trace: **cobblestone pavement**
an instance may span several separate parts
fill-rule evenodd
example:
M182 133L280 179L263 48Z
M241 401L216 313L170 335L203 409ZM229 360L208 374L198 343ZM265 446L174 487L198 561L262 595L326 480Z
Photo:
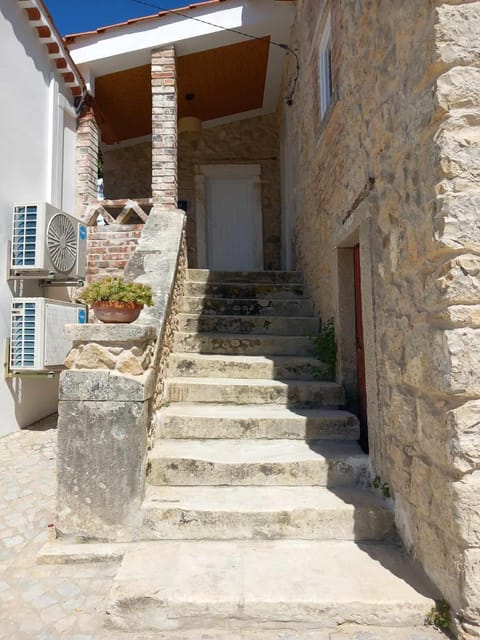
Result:
M431 630L383 630L329 631L300 634L288 631L277 632L263 631L232 633L213 630L184 633L138 634L125 634L104 629L105 605L112 579L117 570L117 563L96 563L80 565L38 565L35 560L39 551L49 538L49 524L53 523L56 466L55 457L56 443L55 416L36 424L35 429L17 432L0 439L0 639L5 640L249 640L439 640L446 637Z

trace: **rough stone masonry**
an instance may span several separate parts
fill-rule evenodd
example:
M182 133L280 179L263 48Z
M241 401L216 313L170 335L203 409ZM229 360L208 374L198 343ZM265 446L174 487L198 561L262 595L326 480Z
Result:
M360 242L364 304L368 402L371 460L376 472L390 487L395 500L397 525L406 544L418 558L455 613L460 637L480 637L480 367L480 2L388 2L388 11L383 0L368 2L324 2L319 12L317 0L298 1L293 46L299 50L301 70L293 107L288 111L296 186L291 205L297 216L298 267L303 269L317 309L323 320L335 317L338 329L344 293L338 253ZM323 120L319 119L318 52L321 33L330 10L332 29L333 103ZM339 371L344 371L351 356L344 348L340 355ZM363 200L358 198L372 177L376 183Z

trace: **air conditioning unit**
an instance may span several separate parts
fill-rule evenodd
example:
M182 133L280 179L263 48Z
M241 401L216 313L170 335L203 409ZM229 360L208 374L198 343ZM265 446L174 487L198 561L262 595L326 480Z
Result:
M46 371L63 366L66 357L72 346L71 342L64 337L64 325L68 323L82 324L87 322L87 306L78 304L58 301L52 299L32 297L33 298L16 298L12 299L11 318L10 361L10 370L14 372L29 371Z
M46 203L15 203L13 211L10 274L66 281L81 280L85 279L87 230L85 225L75 218Z

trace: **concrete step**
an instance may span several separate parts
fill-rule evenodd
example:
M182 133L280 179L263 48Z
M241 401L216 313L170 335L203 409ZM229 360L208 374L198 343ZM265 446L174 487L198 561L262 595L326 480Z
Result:
M143 506L143 520L142 539L207 539L218 540L241 539L275 539L282 538L350 540L380 540L393 533L394 523L393 514L384 501L368 491L357 489L339 489L335 492L322 487L160 487L148 486Z
M189 282L187 281L185 285L185 294L188 296L210 296L218 298L235 299L244 299L244 298L269 300L278 299L294 299L303 298L307 296L305 288L303 284L254 283L244 283L226 282L214 284L203 282Z
M357 417L345 411L322 409L299 409L278 405L251 405L189 404L176 403L162 408L155 413L155 433L159 439L191 438L200 439L282 439L317 440L321 439L352 440L359 440L359 425Z
M318 335L319 329L319 320L314 317L261 317L225 315L227 316L213 315L183 314L179 315L179 331L186 332L213 332L243 334L251 334L313 336Z
M250 355L281 355L312 356L314 349L313 341L309 337L295 336L248 336L244 334L234 334L204 333L200 334L177 332L174 341L174 352L192 352L205 354Z
M191 313L209 315L235 315L258 316L310 316L313 312L313 304L311 300L306 298L278 300L237 299L227 299L219 297L210 297L202 296L192 297L184 296L181 305L181 310L186 313Z
M262 356L211 355L192 353L180 353L171 353L169 360L168 375L175 377L187 376L237 378L291 380L317 380L328 379L328 367L322 362L314 358L290 356L274 356L270 357Z
M191 378L183 377L177 378L167 377L165 381L166 387L166 401L171 402L188 402L234 404L238 405L247 404L261 404L268 403L295 406L313 406L336 407L344 404L344 390L342 386L333 382L292 380L286 382L275 380L256 380L225 378Z
M199 485L256 486L338 486L367 484L368 476L368 456L362 452L358 444L351 441L318 441L309 443L298 440L177 440L156 441L149 455L150 468L149 483L155 485L195 486Z
M232 631L244 631L248 625L257 633L263 628L285 628L289 638L296 628L311 631L337 627L345 623L393 627L422 626L426 615L434 604L430 590L423 577L412 568L406 558L397 547L383 543L364 543L360 545L350 541L257 540L253 541L161 541L140 543L127 551L112 586L107 607L109 625L121 630L134 632L223 628ZM288 637L283 633L276 638ZM387 637L396 640L397 635Z
M244 271L240 272L230 271L213 271L202 269L189 269L187 273L187 278L189 282L207 283L222 283L226 282L235 283L288 283L303 284L304 280L302 271Z

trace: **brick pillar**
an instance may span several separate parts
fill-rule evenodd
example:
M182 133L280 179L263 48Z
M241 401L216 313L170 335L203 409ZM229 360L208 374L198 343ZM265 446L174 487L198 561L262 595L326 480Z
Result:
M152 51L151 64L152 90L152 196L154 205L160 205L164 207L177 207L178 194L177 189L177 101L175 51L174 45Z
M98 156L99 144L99 131L92 106L87 103L83 108L78 120L76 150L76 215L81 218L84 213L86 208L92 201L97 199Z

